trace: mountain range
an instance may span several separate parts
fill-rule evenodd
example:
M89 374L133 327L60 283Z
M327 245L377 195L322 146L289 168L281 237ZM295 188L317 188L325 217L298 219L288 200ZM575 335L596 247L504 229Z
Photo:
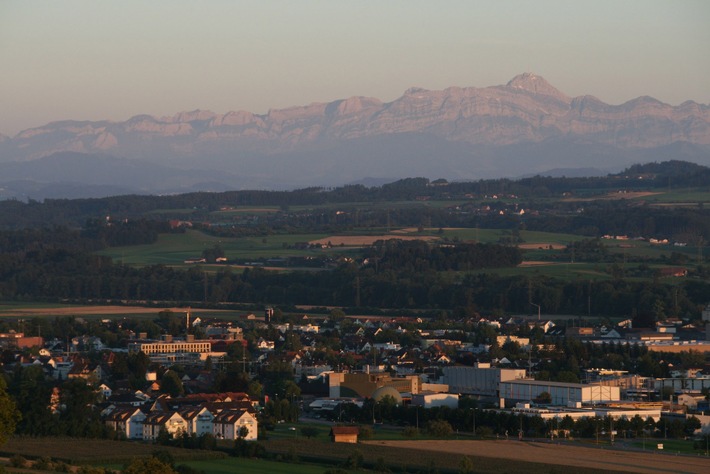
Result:
M263 115L242 111L219 114L200 110L179 113L171 117L135 116L124 122L100 121L60 121L23 131L13 137L0 136L0 197L83 197L123 193L162 193L253 188L286 189L418 176L462 180L544 174L563 171L570 177L583 168L585 173L605 174L635 163L678 159L710 166L710 106L689 101L673 107L645 95L620 105L609 105L592 96L568 97L539 76L525 72L504 85L481 88L452 87L437 92L413 87L391 103L364 96L270 111Z

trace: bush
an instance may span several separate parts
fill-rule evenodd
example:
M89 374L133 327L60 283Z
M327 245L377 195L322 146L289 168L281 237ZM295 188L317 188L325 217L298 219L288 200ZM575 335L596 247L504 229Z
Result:
M188 465L182 464L178 465L175 469L178 473L179 474L205 474L205 471L201 470L199 470Z
M351 469L358 470L362 465L364 460L364 456L360 450L356 450L345 460L345 466L347 469Z
M459 464L459 473L462 474L469 474L473 473L473 464L472 459L467 456L463 456Z
M448 437L453 433L453 429L450 423L444 420L432 420L427 423L427 432L432 435L438 437Z
M67 473L72 472L71 466L65 462L59 461L55 463L54 468L54 472Z
M174 457L171 453L166 450L156 450L152 452L152 456L162 463L172 467L175 463Z
M319 432L318 428L311 426L305 426L300 429L302 435L309 439L317 436Z
M420 433L418 428L410 426L407 426L403 431L403 435L406 437L411 438L418 437Z
M261 458L266 456L266 450L263 445L255 442L249 442L240 438L236 440L235 439L232 455L237 457L256 458Z
M487 426L478 426L476 429L475 433L477 437L482 438L488 438L492 437L494 433L492 428L491 428Z
M12 467L19 468L23 468L26 464L26 459L20 455L16 454L17 455L13 455L10 459L10 464Z
M359 429L359 436L358 434L359 439L363 439L364 440L372 438L373 434L373 429L369 426L360 426Z
M53 468L53 464L50 457L42 457L41 458L34 462L33 468L37 470L41 470L43 471L50 470Z
M386 473L390 472L388 468L384 459L384 458L380 457L376 459L375 464L373 468L374 471L381 473Z
M79 474L106 474L106 470L104 468L84 465L85 466L80 466L76 472Z

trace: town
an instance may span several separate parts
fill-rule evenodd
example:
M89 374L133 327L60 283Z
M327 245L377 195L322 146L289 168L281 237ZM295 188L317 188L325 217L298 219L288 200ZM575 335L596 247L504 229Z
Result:
M444 432L468 432L475 436L542 438L605 437L610 441L646 437L655 440L692 437L709 431L710 368L701 354L710 347L705 328L679 320L659 323L654 331L632 329L628 320L614 326L567 327L562 332L554 320L531 315L498 319L481 317L458 321L425 321L417 317L347 317L338 308L322 316L288 315L268 306L259 316L251 313L224 320L213 313L158 311L153 321L137 321L127 317L90 321L75 317L57 317L47 336L27 336L13 328L0 334L4 369L9 378L8 390L23 411L17 432L30 434L53 416L75 416L70 398L79 389L93 406L77 429L100 429L90 423L103 424L102 436L168 443L181 437L252 441L267 437L276 424L304 419L332 420L334 441L340 441L337 427L390 423L410 432L443 429L432 421L446 422ZM710 328L710 304L702 313L702 321ZM358 430L350 431L345 441L356 442ZM38 391L27 394L29 380ZM440 419L442 408L453 417Z
M625 460L615 470L679 462L656 454L681 454L686 472L704 472L710 436L710 337L710 289L706 259L707 211L696 188L707 168L670 161L596 179L539 178L467 183L405 179L380 188L352 187L274 192L197 193L191 195L0 203L0 332L4 450L13 469L83 469L85 473L126 472L214 472L261 461L259 472L301 462L305 472L366 469L381 472L471 472L471 463L484 472L499 472L501 460L530 472L547 472L557 466L597 469L597 449L612 450ZM571 454L566 458L539 456L546 445ZM663 201L668 180L685 185ZM432 452L453 454L431 461Z

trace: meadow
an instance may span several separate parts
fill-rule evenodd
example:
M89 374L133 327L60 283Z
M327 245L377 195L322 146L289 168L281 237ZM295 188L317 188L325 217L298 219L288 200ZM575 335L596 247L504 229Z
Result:
M511 231L496 229L460 228L422 228L372 228L358 229L342 234L276 234L263 237L242 237L232 238L214 237L197 230L189 230L181 234L161 234L156 243L148 245L117 247L104 250L100 254L109 256L117 262L135 266L158 264L186 268L195 264L184 264L186 259L200 257L204 249L220 246L230 260L255 261L293 257L323 257L336 258L340 256L357 257L361 248L383 238L423 239L431 242L442 241L456 241L490 243L504 242L512 238ZM563 251L567 245L585 238L578 235L532 231L520 231L519 236L522 242L518 244L523 251L523 264L516 267L478 270L485 273L493 272L503 276L532 276L541 275L564 279L603 280L613 278L607 271L608 263L594 263L574 261ZM632 267L639 265L638 260L647 261L650 268L657 269L669 264L658 264L673 253L684 255L690 265L697 260L697 249L690 247L675 247L668 245L656 245L643 241L623 240L603 240L610 255L617 255L620 265ZM213 272L229 267L234 273L244 271L242 266L217 264L199 264L202 271ZM332 243L332 247L309 249L295 248L297 243L304 242ZM275 268L284 271L291 271L298 268L281 267L276 264ZM647 279L651 276L640 276L635 279ZM309 267L308 271L319 271Z

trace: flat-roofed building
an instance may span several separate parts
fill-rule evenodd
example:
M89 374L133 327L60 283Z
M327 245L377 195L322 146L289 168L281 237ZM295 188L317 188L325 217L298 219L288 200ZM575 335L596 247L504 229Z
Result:
M459 400L459 394L442 393L428 392L426 393L420 393L412 396L412 405L427 408L440 407L445 406L452 409L458 408Z
M128 350L132 353L143 352L154 362L163 364L182 363L200 363L206 361L208 357L213 357L218 358L224 356L224 353L216 353L212 352L212 341L208 340L196 340L189 336L184 340L175 340L170 336L163 336L160 341L150 340L141 340L133 341L128 344Z
M419 393L421 383L419 375L413 375L402 377L393 377L387 373L329 373L329 390L331 398L352 397L365 398L372 397L376 390L383 387L391 387L400 393L405 393L414 394Z
M525 369L512 369L491 367L489 363L479 363L472 367L463 366L443 367L444 379L444 383L449 384L449 392L454 393L467 394L494 397L498 397L499 384L504 381L520 379L524 379L526 375Z
M620 387L595 384L587 384L541 381L524 379L522 380L504 381L500 383L500 397L508 401L533 401L540 398L541 394L546 393L550 395L552 405L561 405L566 406L572 403L582 403L586 404L605 403L620 400Z

